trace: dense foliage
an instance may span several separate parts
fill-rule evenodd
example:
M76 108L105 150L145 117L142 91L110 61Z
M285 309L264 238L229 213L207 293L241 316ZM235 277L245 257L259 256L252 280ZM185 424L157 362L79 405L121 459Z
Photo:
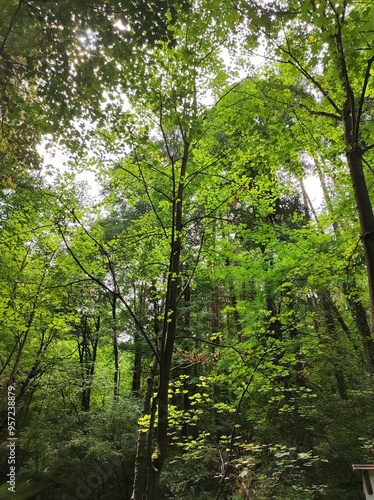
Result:
M370 463L374 458L373 376L374 372L374 216L372 211L374 140L373 118L374 6L370 0L316 0L232 1L12 0L0 4L0 284L0 464L1 476L0 499L125 499L129 500L190 499L310 499L349 500L362 498L361 477L352 470L352 463ZM15 493L10 488L9 443L16 425ZM322 202L314 207L309 179L320 186ZM14 389L16 420L9 420L9 395ZM43 165L42 154L58 152L53 165ZM68 161L59 162L61 150Z

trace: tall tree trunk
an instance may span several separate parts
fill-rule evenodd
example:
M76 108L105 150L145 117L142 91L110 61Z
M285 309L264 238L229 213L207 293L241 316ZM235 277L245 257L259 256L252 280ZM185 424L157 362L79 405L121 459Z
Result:
M242 340L242 336L241 334L242 330L242 326L240 320L240 315L237 307L238 301L234 285L231 281L229 287L230 299L230 303L233 310L233 316L235 328L239 342L243 341Z
M140 390L141 381L142 361L142 338L140 334L136 331L134 334L134 360L133 364L132 387L132 392L134 395L138 395Z
M162 339L160 352L161 356L160 363L160 369L159 386L157 395L158 417L156 447L152 455L152 466L155 472L154 479L154 498L151 500L159 500L159 481L162 468L166 459L168 444L168 393L172 360L177 327L177 314L178 296L180 285L180 276L181 236L183 228L183 204L184 182L187 167L189 151L189 142L184 138L184 148L180 174L180 178L176 195L173 200L173 222L169 272L168 277L167 294Z
M318 159L316 158L315 157L314 161L322 189L323 195L329 214L332 215L333 213L333 206L331 198L326 181L322 168ZM338 229L338 223L334 220L332 224L335 233Z
M138 432L136 455L135 463L133 488L131 500L147 500L148 471L150 470L149 457L149 435L152 435L153 429L153 425L151 425L147 432ZM151 414L151 404L154 387L154 380L158 364L158 361L155 357L147 381L147 386L143 404L142 418Z
M143 355L143 336L137 331L134 332L134 355L132 379L132 392L135 396L139 394L141 383L141 379ZM140 287L139 306L136 311L139 318L144 319L145 315L145 311L146 297L147 293L155 293L156 291L154 284L149 291L144 284ZM158 300L156 297L153 301L153 308L154 330L155 337L157 340L159 333L159 323Z
M323 309L325 322L327 331L330 337L335 344L339 344L339 336L337 335L335 323L334 318L334 310L330 295L328 293L324 293L321 297L321 301ZM340 364L339 359L335 359L334 364L334 373L337 385L337 387L340 397L344 400L348 400L348 395L346 382L344 374Z
M343 290L352 315L354 319L362 340L366 353L368 359L369 367L372 373L374 373L374 344L366 313L358 294L357 287L354 279L352 279L348 282L347 280L343 285Z
M360 147L347 144L347 147L353 147L347 153L347 158L359 217L361 232L361 240L363 245L367 272L370 298L370 309L372 328L374 324L374 217L368 190L366 181L364 175L362 160L362 151ZM370 337L369 343L374 342Z
M361 336L364 347L367 354L370 370L374 373L374 342L372 338L371 331L365 310L357 292L357 286L353 277L348 284L346 281L343 285L343 291L359 332ZM315 160L315 164L322 188L325 201L330 214L332 214L332 202L325 178L320 164L317 158ZM334 232L338 233L339 229L339 225L337 221L333 221L333 226ZM347 328L342 327L346 332ZM338 319L341 324L341 320L338 317Z
M119 360L118 338L117 333L117 312L116 305L117 297L113 295L111 299L112 317L112 335L113 349L114 363L113 386L113 397L114 401L118 401L119 397L119 383L120 379Z
M168 393L177 327L178 302L180 289L180 263L182 244L181 236L183 228L183 205L184 183L187 168L190 144L184 135L183 140L183 154L178 179L175 170L175 161L172 155L169 156L172 166L174 187L171 217L171 235L170 252L165 305L164 318L159 348L159 382L156 400L158 417L155 447L151 456L151 460L148 466L148 494L152 496L151 500L159 500L160 496L159 487L160 475L167 456L168 444ZM147 455L141 454L136 457L135 470L145 467L138 462L147 460ZM135 484L132 500L143 500L135 490Z
M100 326L100 317L95 319L95 332L92 336L88 322L88 318L84 315L83 319L80 330L81 330L82 338L78 338L78 348L81 373L81 382L82 386L81 403L82 410L87 413L90 409L90 405L92 386L95 369L98 342Z
M210 314L211 332L212 334L220 332L220 309L219 298L217 290L214 286L211 296L210 305ZM220 338L216 336L213 340L213 344L220 345Z
M311 211L315 220L317 221L318 219L317 214L315 210L308 194L305 187L302 177L299 181L300 186L302 194L304 207L305 209L305 215L308 220L311 219L310 212Z

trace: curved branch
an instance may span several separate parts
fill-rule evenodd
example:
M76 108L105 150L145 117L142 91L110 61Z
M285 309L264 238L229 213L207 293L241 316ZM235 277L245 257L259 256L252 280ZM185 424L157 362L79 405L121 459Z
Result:
M132 309L119 291L117 283L115 282L116 291L111 290L105 283L88 271L75 254L68 243L64 234L59 224L58 223L57 227L60 234L69 253L78 266L89 278L103 289L109 293L115 295L123 304L130 315L134 321L137 327L146 341L148 345L151 349L159 363L160 361L159 354L149 338L143 327L135 314Z
M361 117L364 103L365 99L366 91L370 76L371 67L374 61L374 56L373 56L367 61L367 65L363 84L360 99L358 104L358 108L357 113L355 125L355 131L354 142L357 143L359 138L359 130ZM374 145L371 146L374 147Z
M0 56L2 56L4 51L5 45L9 37L14 25L16 18L23 3L23 0L19 0L17 7L13 15L12 19L5 35L2 43L0 47Z

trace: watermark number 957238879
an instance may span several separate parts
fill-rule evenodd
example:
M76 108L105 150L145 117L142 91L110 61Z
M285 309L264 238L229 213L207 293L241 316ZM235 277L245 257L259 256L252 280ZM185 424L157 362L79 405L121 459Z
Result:
M8 463L9 469L7 475L8 491L15 493L16 485L16 419L16 404L15 389L13 386L9 386L8 389L8 441L7 445L8 451Z

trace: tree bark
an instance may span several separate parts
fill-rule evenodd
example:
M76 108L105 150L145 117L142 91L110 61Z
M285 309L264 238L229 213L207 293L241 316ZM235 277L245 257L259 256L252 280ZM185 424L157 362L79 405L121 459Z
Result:
M358 330L361 336L364 347L368 357L369 365L371 371L374 372L374 342L371 335L371 330L367 318L366 312L358 295L355 281L352 279L350 283L345 282L343 286L343 290L351 312L356 324ZM315 159L315 163L317 171L321 184L326 205L331 215L333 209L331 199L319 160ZM337 318L343 329L349 335L349 331L340 315ZM337 234L339 230L339 225L337 221L334 221L332 225L335 233ZM366 188L366 182L363 177L363 181ZM361 171L362 169L362 159L361 161ZM337 309L334 313L338 314ZM348 133L348 139L350 137Z
M141 381L142 361L142 337L138 332L134 332L134 361L133 365L132 388L132 392L134 395L138 395L140 390Z
M370 309L372 328L374 324L374 217L371 203L363 169L362 158L362 151L359 145L346 145L352 149L347 152L347 159L357 207L361 231L361 240L363 245L367 272L370 300Z
M113 296L111 299L112 315L112 335L113 349L114 363L113 386L113 397L114 401L118 401L119 397L119 383L120 379L119 360L118 338L117 335L117 314L116 303L117 297Z
M152 456L152 462L154 482L152 488L153 496L152 500L159 500L159 482L160 474L166 458L168 446L168 393L172 360L174 348L177 326L177 313L178 297L180 285L180 265L181 247L182 243L181 238L181 234L183 227L183 204L184 182L187 167L189 150L189 142L184 138L184 149L180 172L180 177L177 190L173 201L171 249L169 263L169 268L163 329L160 353L161 357L160 362L160 373L157 400L158 416L156 446Z
M159 383L155 402L158 416L155 446L149 462L147 451L147 437L139 437L135 467L135 476L132 500L160 500L159 485L160 475L167 456L168 444L168 394L173 354L177 328L178 301L180 289L180 264L182 245L181 235L183 228L183 204L184 184L187 168L190 144L183 135L183 154L178 179L176 177L175 162L171 154L170 157L173 175L173 198L171 216L171 240L163 324L159 344ZM140 485L141 481L146 481L146 497L144 497L144 486ZM148 411L143 414L150 414L151 404L147 399ZM154 432L150 427L149 432Z
M321 295L321 300L326 328L327 331L332 341L337 344L339 343L339 336L337 335L335 323L334 318L334 310L332 301L330 296L328 292ZM344 373L340 365L340 360L335 358L334 365L334 374L336 381L337 387L340 397L344 400L348 400L347 384L345 378Z
M89 412L90 408L91 394L93 379L94 376L100 325L100 317L95 319L95 331L94 335L91 334L87 317L83 315L80 330L83 337L79 338L79 329L78 332L78 348L81 373L81 383L82 387L81 400L81 407L84 412Z
M148 432L139 432L138 434L136 454L134 474L133 490L131 500L147 500L147 481L149 466L149 447L148 438L149 434L152 434L153 426L150 426ZM151 414L151 404L153 391L154 381L158 363L157 359L155 358L147 380L147 387L144 399L142 413L142 417L144 417Z

